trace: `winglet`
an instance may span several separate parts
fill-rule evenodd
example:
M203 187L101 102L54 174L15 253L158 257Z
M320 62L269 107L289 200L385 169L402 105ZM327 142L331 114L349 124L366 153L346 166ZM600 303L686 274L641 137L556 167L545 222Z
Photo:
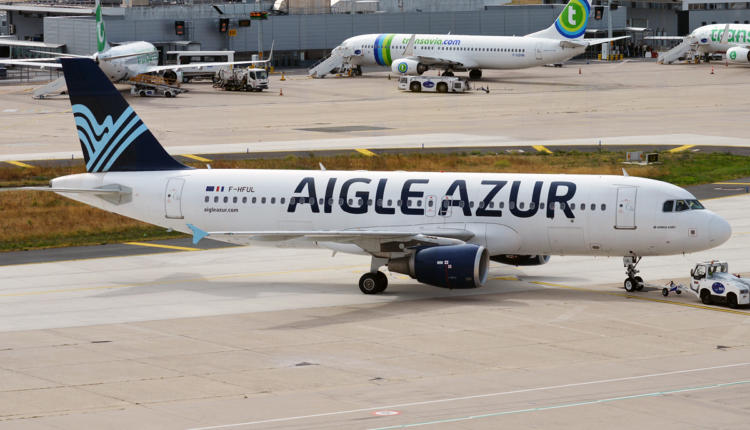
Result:
M193 225L188 223L187 225L189 229L193 232L193 237L192 241L194 245L197 245L201 239L202 239L209 235L209 233Z
M723 31L722 37L720 42L721 44L725 44L728 42L729 32L728 32L730 24L728 23L727 23Z
M626 170L624 169L626 168L622 168L623 176L630 176Z
M415 41L415 38L416 34L412 34L412 35L408 42L404 51L403 57L410 57L414 55L413 52L414 45Z

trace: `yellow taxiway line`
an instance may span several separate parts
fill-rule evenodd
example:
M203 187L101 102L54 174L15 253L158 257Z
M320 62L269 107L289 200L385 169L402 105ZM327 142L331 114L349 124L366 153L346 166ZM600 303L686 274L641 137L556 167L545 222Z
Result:
M602 294L627 298L675 305L705 310L748 316L750 316L750 312L741 311L732 309L721 308L697 304L677 302L669 300L661 299L626 293L606 291L577 287L538 281L531 281L531 283L543 286L588 292L592 292Z
M202 249L196 248L186 247L170 245L160 244L141 242L126 242L123 244L129 245L149 247L169 249L175 250L188 251L199 251Z
M34 168L34 166L18 161L5 161L5 162L18 167L27 168Z
M691 148L695 146L696 145L684 145L668 150L669 153L675 153L682 152Z
M542 145L534 145L531 147L539 152L545 153L552 154L552 151Z
M203 162L211 162L212 160L206 158L191 154L180 154L180 156L198 161Z
M368 149L360 148L355 148L355 152L356 151L359 153L369 157L377 156L378 155Z

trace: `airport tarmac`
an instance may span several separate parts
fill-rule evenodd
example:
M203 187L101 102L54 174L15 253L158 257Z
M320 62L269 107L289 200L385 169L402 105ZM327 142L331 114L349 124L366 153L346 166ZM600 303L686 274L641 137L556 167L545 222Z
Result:
M289 75L283 83L277 73L271 77L271 90L261 93L220 92L207 84L188 84L189 92L172 99L126 96L157 138L174 154L325 150L323 149L450 147L560 145L689 145L750 146L750 126L740 119L748 117L750 108L744 96L750 86L746 78L747 68L714 64L661 66L652 62L628 61L615 63L571 63L562 68L542 67L522 70L486 71L486 79L477 85L490 87L491 93L473 92L466 94L419 94L397 91L395 78L387 81L388 72L380 69L357 78L330 78L314 80L301 75ZM30 96L31 86L0 86L0 160L33 160L43 158L81 158L80 149L74 129L67 97L34 101Z
M694 262L705 259L728 259L732 272L750 273L750 220L746 215L750 194L705 201L733 225L733 237L719 248L697 254L646 258L638 266L649 285L642 293L628 294L621 288L625 274L620 258L555 257L545 266L521 268L493 264L489 284L477 290L451 291L422 285L393 273L386 295L364 296L355 285L370 259L327 251L243 247L143 254L124 244L109 258L94 258L86 251L77 260L5 265L0 270L0 428L25 429L117 428L168 429L337 428L374 429L414 427L462 429L529 428L637 428L690 429L745 428L750 404L750 310L705 306L689 295L662 297L659 288L671 279L684 282ZM251 152L446 147L562 147L566 145L656 145L693 150L713 146L749 148L746 68L703 65L661 66L643 61L568 67L487 72L491 93L447 95L399 93L384 71L360 78L312 80L292 75L282 84L274 74L271 91L262 94L216 93L205 85L190 85L191 92L172 100L128 98L156 136L176 154L220 154ZM0 86L0 156L3 161L81 157L66 99L34 101L24 87Z
M685 281L690 267L699 259L729 259L732 272L750 272L748 195L706 201L709 208L729 219L734 236L720 248L692 255L645 258L639 267L650 285L643 292L630 295L622 290L623 268L619 258L555 257L546 266L519 268L493 264L489 285L477 290L451 291L421 285L394 273L387 294L367 297L359 292L355 281L369 266L368 258L319 251L248 247L8 266L0 267L0 428L41 429L80 428L400 428L407 425L440 428L742 428L746 423L750 393L750 310L701 305L698 299L689 295L661 297L660 286L671 279Z

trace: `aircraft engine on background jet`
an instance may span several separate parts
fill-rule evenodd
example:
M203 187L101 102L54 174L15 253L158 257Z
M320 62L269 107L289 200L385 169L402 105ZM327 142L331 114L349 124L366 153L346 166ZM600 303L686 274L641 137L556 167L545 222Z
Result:
M393 72L398 74L407 75L421 75L429 69L428 66L415 60L407 58L400 58L393 61L391 67Z
M162 77L167 85L174 85L177 83L182 81L182 72L178 71L171 70L167 70L162 73Z
M729 62L740 64L746 64L750 63L750 49L745 48L741 47L732 47L727 49L726 56Z
M550 259L550 255L513 255L507 254L505 255L498 255L490 257L490 260L504 264L518 266L533 266L546 264Z
M435 246L418 249L413 255L389 260L387 266L391 271L408 275L422 283L443 288L458 289L476 288L482 286L487 278L489 263L488 253L485 247L470 244L457 245Z

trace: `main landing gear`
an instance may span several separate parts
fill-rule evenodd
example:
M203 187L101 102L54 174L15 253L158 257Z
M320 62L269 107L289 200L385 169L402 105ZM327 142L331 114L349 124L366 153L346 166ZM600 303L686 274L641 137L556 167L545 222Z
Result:
M388 285L388 281L387 277L384 273L379 271L379 267L387 263L387 259L373 257L371 264L371 271L362 275L359 281L359 287L362 293L367 294L379 294L385 291Z
M640 271L636 269L637 264L641 261L641 257L637 256L627 256L623 258L623 263L626 268L626 273L628 277L624 280L624 287L627 292L640 291L644 288L644 284L643 279L639 276L635 276Z

